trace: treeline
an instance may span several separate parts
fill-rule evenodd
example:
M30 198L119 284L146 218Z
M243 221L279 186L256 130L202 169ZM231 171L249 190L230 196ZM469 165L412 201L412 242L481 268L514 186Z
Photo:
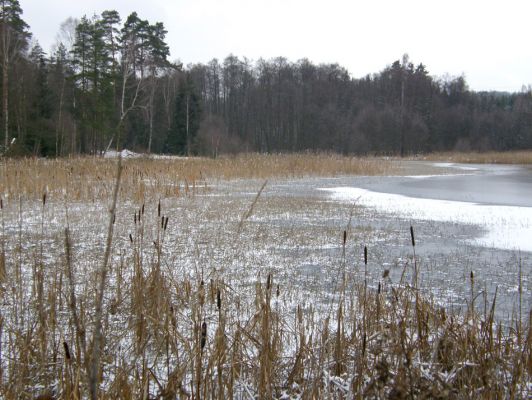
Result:
M314 150L326 150L349 154L383 153L400 154L447 150L502 150L532 148L532 92L530 87L520 93L470 92L463 77L436 79L431 77L423 64L413 65L406 56L400 61L396 61L379 73L359 79L352 79L347 70L336 64L316 65L307 60L291 62L282 57L271 60L259 60L256 64L229 55L221 64L216 59L205 65L201 64L190 66L188 72L200 97L204 115L199 137L208 138L223 151L252 150L264 152Z
M110 148L128 148L143 152L216 155L220 153L247 151L271 152L314 151L322 150L350 154L406 154L445 150L503 150L532 148L532 91L530 86L519 93L477 92L469 91L464 77L435 79L423 64L415 65L405 56L378 73L359 79L352 78L347 70L336 64L316 64L304 59L293 63L282 57L253 62L230 55L224 60L186 66L170 62L165 27L159 22L152 24L132 12L123 22L116 11L105 11L98 15L67 20L61 25L55 50L48 56L31 36L18 0L0 0L0 50L2 78L2 152L9 154L60 156L75 154L99 154Z

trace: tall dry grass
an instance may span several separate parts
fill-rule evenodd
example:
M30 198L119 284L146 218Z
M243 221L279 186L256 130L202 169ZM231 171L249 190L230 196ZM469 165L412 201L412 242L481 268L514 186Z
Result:
M434 161L445 161L457 163L467 163L490 164L518 164L527 165L532 164L532 151L528 151L523 151L491 152L450 152L434 153L423 156L423 159Z
M345 157L333 154L303 154L281 155L244 154L232 157L206 158L136 158L123 160L123 172L120 198L136 201L142 201L152 193L165 196L178 196L188 194L204 186L207 180L211 182L220 179L253 179L284 178L311 176L369 175L392 174L400 169L399 163L376 158L361 158ZM45 190L56 196L61 193L70 201L98 201L111 198L116 165L116 160L91 157L68 159L0 159L1 176L0 191L4 197L15 198L19 195L28 198L39 198Z

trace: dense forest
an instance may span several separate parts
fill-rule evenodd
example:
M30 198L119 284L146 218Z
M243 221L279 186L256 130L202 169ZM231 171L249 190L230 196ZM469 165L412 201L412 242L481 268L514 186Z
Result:
M401 155L444 150L503 150L532 148L532 87L526 87L520 93L474 92L469 90L464 77L434 78L423 64L413 64L406 55L377 73L361 78L353 78L346 69L336 64L315 64L306 59L290 61L282 57L252 61L230 55L222 61L215 59L206 64L183 65L170 61L169 47L165 41L166 29L162 23L152 24L133 12L123 21L116 11L105 11L92 17L70 18L58 27L58 41L51 55L47 55L32 36L18 0L0 0L0 49L2 78L1 153L16 155L62 156L76 154L100 154L110 148L128 148L139 152L212 155L246 151L270 152L331 151L347 154L394 154Z

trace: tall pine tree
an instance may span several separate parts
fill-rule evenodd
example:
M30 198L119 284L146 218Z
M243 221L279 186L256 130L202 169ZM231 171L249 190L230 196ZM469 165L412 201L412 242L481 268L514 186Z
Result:
M189 156L195 153L195 147L197 132L198 132L201 118L201 113L200 98L197 94L191 79L189 76L182 80L176 97L173 124L167 140L167 149L169 153Z
M2 71L2 104L4 137L4 144L6 151L10 143L9 126L9 72L15 62L20 55L27 47L30 36L27 23L21 18L22 10L18 0L0 0L0 52Z

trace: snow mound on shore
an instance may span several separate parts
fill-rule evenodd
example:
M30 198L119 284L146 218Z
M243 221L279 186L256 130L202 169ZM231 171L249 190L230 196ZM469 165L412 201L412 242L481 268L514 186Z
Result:
M118 152L114 150L110 150L105 152L104 155L105 158L117 158L120 156L123 158L136 158L141 157L144 155L142 154L133 152L127 149L123 149L122 151Z

